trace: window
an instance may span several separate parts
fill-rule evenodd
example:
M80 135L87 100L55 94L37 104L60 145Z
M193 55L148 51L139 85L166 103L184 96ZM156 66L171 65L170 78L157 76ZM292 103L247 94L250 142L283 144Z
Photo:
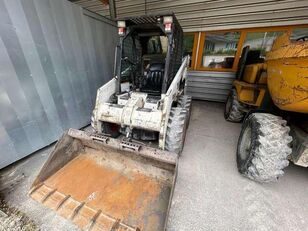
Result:
M290 39L293 41L308 41L308 25L301 25L297 26L284 26L278 27L258 28L236 29L236 31L232 30L228 31L191 32L184 35L184 53L191 55L192 67L193 70L219 71L236 72L243 47L249 45L251 50L255 50L259 52L254 52L260 59L264 60L267 52L271 50L273 44L277 37L285 33L291 33Z
M152 36L154 37L150 37L147 43L147 54L166 54L167 52L168 42L168 38L165 36Z
M123 60L121 64L121 76L123 77L127 77L131 75L132 68L132 64L130 62L136 61L135 60L135 56L133 48L133 38L130 36L126 38L123 43L123 51L122 56Z
M292 30L291 39L293 41L308 41L308 27L304 28L296 28Z
M183 42L184 52L184 56L188 55L192 56L193 49L194 39L194 34L185 34L184 37Z
M260 50L260 57L264 58L267 52L271 50L273 43L277 37L283 34L285 32L279 31L275 31L273 32L249 32L247 33L245 41L243 47L249 45L251 50Z
M139 65L137 64L140 63L140 59L142 52L142 48L141 46L140 41L137 37L127 36L123 42L123 46L121 67L121 76L123 80L130 77L132 74L135 65Z
M185 56L189 55L190 57L190 62L189 66L191 67L193 55L194 39L195 35L190 33L191 34L185 34L183 40L183 48L184 56Z
M159 36L155 36L151 37L148 41L147 48L147 54L161 54L163 53L162 48L162 46L161 41Z
M230 32L216 33L210 32L212 33L206 33L205 38L202 56L202 66L208 68L233 68L234 58L237 51L238 42L240 37L240 32Z
M160 41L162 48L163 55L164 54L168 53L167 52L168 44L168 38L165 36L160 36Z

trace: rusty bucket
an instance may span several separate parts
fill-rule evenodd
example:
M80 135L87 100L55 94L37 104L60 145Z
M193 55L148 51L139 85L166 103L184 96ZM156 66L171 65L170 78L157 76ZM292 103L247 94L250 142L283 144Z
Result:
M92 135L78 130L70 129L58 142L32 185L29 195L35 200L56 211L65 218L69 219L84 230L164 230L165 228L176 176L177 155L171 153L144 146L97 135Z

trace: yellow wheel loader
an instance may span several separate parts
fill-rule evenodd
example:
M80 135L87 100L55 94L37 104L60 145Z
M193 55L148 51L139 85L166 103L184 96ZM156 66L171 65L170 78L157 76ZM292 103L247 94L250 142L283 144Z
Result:
M266 54L265 60L259 57L256 51L249 51L249 47L244 48L242 54L236 80L234 81L232 89L225 105L225 120L233 122L240 122L244 119L238 143L237 152L237 164L239 172L245 176L256 181L263 182L270 182L275 181L284 174L284 168L287 167L290 161L299 166L308 167L308 45L307 36L292 42L289 33L285 33L276 39L272 47L271 51Z
M91 120L93 132L87 132L71 129L60 139L33 184L29 194L33 199L56 211L65 218L69 219L84 230L110 230L114 231L135 230L158 231L165 230L167 218L176 178L178 154L182 151L190 114L191 98L183 94L189 57L183 58L183 32L177 20L173 14L135 17L118 20L119 44L116 50L116 60L114 78L98 89L96 103Z

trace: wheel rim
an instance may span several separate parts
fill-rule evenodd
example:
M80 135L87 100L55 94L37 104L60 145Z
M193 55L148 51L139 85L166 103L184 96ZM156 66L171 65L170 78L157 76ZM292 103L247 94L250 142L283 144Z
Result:
M240 150L239 154L241 159L244 160L249 156L251 149L251 143L252 145L251 138L251 127L249 126L247 126L244 131L242 137L240 145Z

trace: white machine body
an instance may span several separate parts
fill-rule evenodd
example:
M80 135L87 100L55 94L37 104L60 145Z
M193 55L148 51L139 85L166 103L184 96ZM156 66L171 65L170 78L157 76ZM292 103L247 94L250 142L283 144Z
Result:
M100 88L98 89L95 107L93 111L92 125L96 131L102 131L102 122L107 122L117 124L131 129L135 128L159 132L159 148L164 149L166 130L172 103L177 100L178 96L182 94L180 88L180 84L187 76L187 69L189 61L189 57L188 56L184 58L181 66L166 93L167 94L161 94L161 97L156 97L150 96L146 93L135 91L131 91L123 93L117 96L117 104L110 103L110 98L116 91L117 80L114 78Z

